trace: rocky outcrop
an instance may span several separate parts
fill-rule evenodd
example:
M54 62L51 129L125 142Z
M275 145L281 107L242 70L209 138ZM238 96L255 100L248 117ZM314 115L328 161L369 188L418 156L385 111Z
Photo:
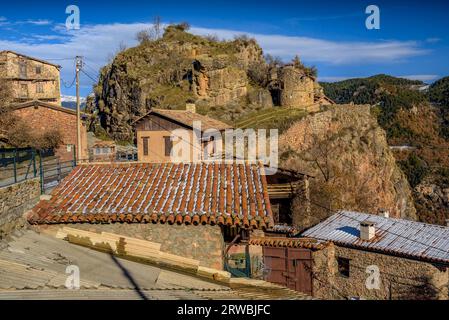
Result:
M198 99L203 100L211 106L222 105L226 105L247 95L247 90L248 78L245 70L228 64L226 58L222 59L217 59L206 57L198 59L193 63L193 76L192 87L194 95Z
M138 46L119 53L110 64L102 69L99 82L94 91L95 96L87 101L86 112L91 115L89 127L91 131L104 131L115 140L129 141L133 139L132 122L149 111L152 107L172 109L181 109L188 103L196 102L198 112L216 117L221 120L236 121L238 117L262 108L269 108L275 105L296 107L313 103L315 92L314 78L305 73L308 69L298 62L297 66L265 61L262 50L255 40L244 37L239 37L232 41L219 41L211 37L196 36L175 25L167 27L162 38L151 41L145 41ZM269 73L280 74L279 79L272 80Z
M370 105L339 105L331 107L326 111L311 115L296 123L280 136L279 144L281 155L281 166L289 169L293 169L311 174L316 178L310 180L312 211L312 217L304 217L300 212L296 214L295 224L305 227L304 223L312 225L339 209L353 210L377 214L379 209L390 210L391 216L416 220L416 214L409 185L405 176L397 165L395 159L388 146L384 130L380 128L375 119L370 113Z
M431 179L427 179L414 188L413 193L417 209L419 212L419 218L424 222L443 225L447 224L446 220L449 212L449 187L445 186L440 183L431 182Z

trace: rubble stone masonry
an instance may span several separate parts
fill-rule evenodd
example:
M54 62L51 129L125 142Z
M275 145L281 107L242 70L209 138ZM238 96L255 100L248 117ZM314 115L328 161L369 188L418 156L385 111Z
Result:
M39 200L40 196L40 184L39 179L33 179L9 186L0 188L0 240L9 234L15 229L21 228L26 225L26 219L23 217L26 211L30 210Z
M190 225L147 224L138 224L117 223L113 224L81 224L71 225L70 227L98 233L103 232L107 232L146 240L162 244L161 251L197 260L199 260L201 266L222 270L223 268L223 254L225 245L222 232L219 226L203 225L198 226Z
M435 299L448 300L448 284L449 274L447 266L436 265L428 262L413 260L402 257L335 246L329 246L327 249L315 252L313 256L314 263L313 272L313 285L314 297L329 299L342 299L355 298L379 300L394 300ZM368 289L366 284L370 276L366 268L370 266L377 266L379 270L379 288ZM349 259L349 276L347 277L341 274L338 267L338 258Z

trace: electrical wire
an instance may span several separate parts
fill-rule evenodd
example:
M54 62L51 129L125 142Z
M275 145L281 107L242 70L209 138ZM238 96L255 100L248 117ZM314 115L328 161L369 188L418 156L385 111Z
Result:
M80 70L81 72L96 84L97 82L98 84L98 78L97 80L95 79L94 78L94 77L88 74L85 70L81 69Z

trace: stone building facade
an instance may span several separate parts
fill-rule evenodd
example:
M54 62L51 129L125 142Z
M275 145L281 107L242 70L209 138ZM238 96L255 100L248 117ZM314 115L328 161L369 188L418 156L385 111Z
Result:
M55 104L46 103L41 101L33 101L17 104L13 106L13 114L27 123L29 127L33 129L34 133L41 134L52 129L59 131L62 136L62 142L57 150L55 150L55 155L60 157L60 161L69 161L74 159L75 152L78 152L77 143L77 130L76 111L65 108ZM88 159L87 140L87 131L85 123L81 120L81 147L82 151L79 159Z
M325 299L347 299L356 298L372 300L422 300L435 299L448 300L448 284L449 276L448 265L439 264L386 254L361 250L334 245L331 245L324 250L316 252L313 257L313 284L315 297ZM372 274L373 270L378 273L378 277Z
M41 193L41 191L39 179L32 179L9 186L0 188L0 240L1 240L15 229L21 228L27 224L24 216L25 212L31 209L39 200Z
M397 299L401 300L408 299L448 299L449 273L449 252L448 248L449 228L406 220L389 218L388 212L384 211L384 216L345 211L341 211L315 226L303 232L301 236L318 241L330 243L325 250L313 259L314 266L313 271L314 295L320 298L331 299L380 299L384 300Z
M161 243L161 251L188 258L194 259L200 261L200 266L221 270L223 270L224 266L223 253L225 249L225 244L222 232L220 226L200 225L202 226L186 225L148 224L79 224L73 227L79 229L99 233L104 232L118 234L129 237L132 237L157 243Z
M282 88L280 96L280 105L285 107L289 107L308 106L314 104L314 91L315 83L314 79L306 75L295 67L296 66L288 65L281 69L279 80L282 84Z
M37 100L57 104L61 104L60 86L60 66L48 62L11 51L0 51L0 77L7 80L10 84L14 102L23 102Z

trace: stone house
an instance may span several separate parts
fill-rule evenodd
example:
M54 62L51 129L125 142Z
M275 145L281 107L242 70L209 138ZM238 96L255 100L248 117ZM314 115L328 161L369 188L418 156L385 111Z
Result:
M35 58L11 51L0 51L0 77L7 80L10 84L14 102L20 103L35 100L61 105L60 86L60 66Z
M393 299L448 299L449 261L449 227L445 227L400 219L389 218L387 214L383 216L354 212L342 211L300 234L305 238L328 244L321 252L313 257L313 280L314 296L327 299L347 299L351 298L388 300Z
M29 217L29 222L43 228L70 224L72 228L77 228L95 232L109 232L144 239L161 243L163 251L188 258L199 260L202 266L219 269L224 269L224 254L226 246L234 239L236 235L270 228L274 225L263 166L257 165L217 162L203 162L199 163L126 163L100 164L81 164L52 192L50 200L43 200L34 208Z
M115 161L116 157L116 145L114 141L97 141L89 147L89 161L94 162L111 162Z
M196 113L195 104L188 104L186 110L177 110L153 109L147 114L134 122L137 143L138 155L138 160L141 162L157 163L174 161L175 158L186 162L191 162L195 160L201 160L214 154L216 143L221 143L221 141L216 140L212 137L196 142L197 140L194 130L195 123L200 123L202 135L208 130L214 129L221 133L225 130L232 127L222 122ZM186 155L173 154L172 152L178 143L183 143L190 150L190 154ZM186 137L175 134L175 130L179 130L183 129L188 133Z
M60 157L60 161L69 161L74 159L74 154L78 151L77 144L77 118L76 111L65 108L59 105L36 100L22 103L18 103L11 106L13 114L27 123L34 133L41 134L51 129L58 130L62 136L62 143L55 152L56 156ZM79 159L87 159L88 155L87 148L87 131L85 123L81 120L81 143L82 153Z

